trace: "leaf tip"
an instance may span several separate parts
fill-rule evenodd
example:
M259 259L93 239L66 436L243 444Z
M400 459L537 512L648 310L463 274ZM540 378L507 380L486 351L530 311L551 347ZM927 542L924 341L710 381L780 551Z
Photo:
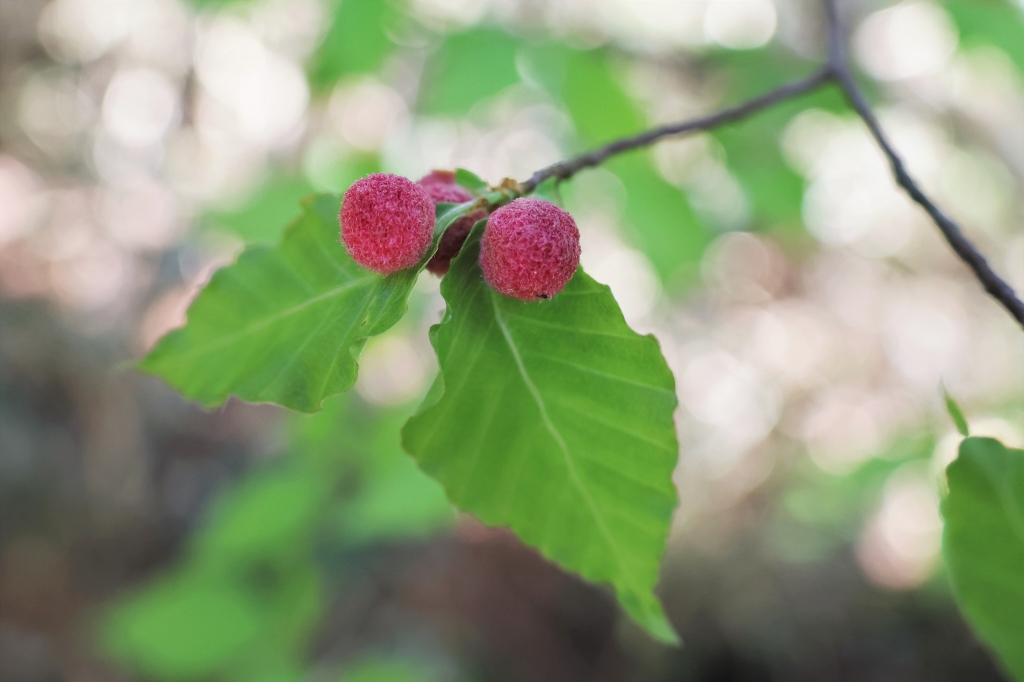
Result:
M968 424L959 405L943 386L943 393L945 405L947 411L957 430L962 436L966 438L970 436Z

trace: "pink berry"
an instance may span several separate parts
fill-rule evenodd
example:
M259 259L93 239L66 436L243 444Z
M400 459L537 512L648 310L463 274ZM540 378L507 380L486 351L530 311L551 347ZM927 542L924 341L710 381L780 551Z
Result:
M432 200L436 203L464 203L473 199L474 195L467 189L457 184L455 180L455 173L451 171L435 170L420 179L417 183L425 189Z
M414 266L422 259L431 245L435 220L434 204L424 189L406 178L390 174L377 173L356 181L345 194L340 214L342 240L353 259L362 266L380 274L385 275Z
M448 272L451 260L459 253L474 224L488 215L485 209L477 209L458 220L446 229L439 242L437 251L426 266L427 270L436 275L442 276ZM467 189L456 183L454 171L435 170L419 180L418 184L422 186L434 202L464 203L473 199L474 195Z
M494 212L491 216L481 242L480 263L485 281L499 293L525 301L550 298L561 291L574 274L578 266L580 257L579 232L570 214L551 203L533 198L519 198Z
M487 211L483 209L477 209L457 220L445 230L439 242L437 251L426 266L427 270L438 276L442 276L448 272L451 260L457 256L476 222L487 217Z

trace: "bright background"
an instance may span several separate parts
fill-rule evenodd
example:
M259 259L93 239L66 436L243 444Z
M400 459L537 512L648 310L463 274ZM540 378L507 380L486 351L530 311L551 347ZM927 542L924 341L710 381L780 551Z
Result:
M190 679L303 680L1002 680L957 614L940 563L942 470L959 441L942 405L942 385L965 407L973 433L1024 444L1024 336L952 254L926 216L899 191L867 131L829 88L724 130L668 142L585 173L563 186L564 201L582 230L584 268L612 289L634 329L656 334L678 380L681 500L664 564L661 595L686 644L678 650L659 648L619 615L609 593L556 570L510 536L451 513L440 490L399 451L397 430L437 371L426 332L443 310L436 277L421 276L410 317L366 347L356 390L313 418L236 402L206 413L126 367L183 319L187 304L215 268L231 261L247 243L273 242L310 192L342 192L353 180L376 169L417 178L435 168L466 167L488 180L519 179L578 150L652 125L706 113L813 71L823 51L820 3L807 0L99 0L0 0L0 681ZM1024 290L1024 8L1002 0L859 2L845 2L854 62L887 130L917 179L1019 291ZM305 457L330 462L330 492L321 497L289 468ZM149 624L179 624L180 638ZM266 587L265 566L284 582Z

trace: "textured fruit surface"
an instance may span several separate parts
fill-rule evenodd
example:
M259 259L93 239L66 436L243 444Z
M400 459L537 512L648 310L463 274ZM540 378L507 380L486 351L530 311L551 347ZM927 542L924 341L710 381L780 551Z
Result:
M450 203L463 203L471 200L475 197L469 190L457 184L455 178L455 173L451 171L435 170L420 179L417 184L423 187L432 200L437 203L445 202Z
M353 259L362 266L384 276L416 265L427 252L431 244L435 219L434 203L424 188L406 178L389 174L372 174L355 182L345 194L340 214L342 240Z
M502 294L526 301L550 298L562 290L578 268L580 254L579 233L575 222L569 213L546 201L530 198L520 198L494 212L491 216L481 242L480 262L485 281Z
M459 253L474 224L488 215L485 209L478 209L458 220L446 229L439 242L437 251L426 266L428 271L441 277L448 272L451 260ZM418 184L422 186L433 201L437 203L464 203L474 198L472 192L456 183L454 171L435 170L419 180Z
M450 267L451 260L460 252L463 245L476 222L487 217L487 211L483 209L477 209L459 219L446 229L439 242L437 251L426 266L427 270L436 275L441 276L447 273Z

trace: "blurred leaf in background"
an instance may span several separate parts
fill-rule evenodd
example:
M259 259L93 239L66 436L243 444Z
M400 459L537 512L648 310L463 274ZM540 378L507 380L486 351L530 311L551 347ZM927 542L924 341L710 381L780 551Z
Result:
M327 481L315 471L287 468L256 473L241 481L223 494L210 514L210 520L198 540L200 553L237 563L286 557L296 551L307 550L313 539L314 522L320 514L330 490Z
M368 659L352 665L346 669L337 682L418 682L433 679L432 675L424 672L422 665L410 661L380 659Z
M796 114L810 107L841 111L846 107L840 95L832 89L825 89L783 102L740 122L717 129L712 133L724 149L729 170L736 176L751 204L755 229L772 229L790 233L802 230L802 204L805 180L791 168L782 154L781 137L786 126ZM771 45L761 49L737 51L717 51L706 57L706 64L727 81L727 96L724 105L735 104L764 93L783 84L809 75L819 65L798 58L792 53Z
M345 76L378 71L387 55L395 48L389 34L402 14L399 0L332 0L329 5L332 9L331 22L321 43L308 62L308 76L311 87L316 92L322 92L330 88Z
M341 547L377 541L403 541L423 537L451 523L455 517L440 485L424 474L398 446L398 426L412 409L377 410L348 395L328 401L323 411L313 416L293 415L289 421L289 455L249 473L222 494L191 541L191 549L176 570L125 599L108 614L103 636L107 649L121 661L157 680L224 679L282 682L304 678L306 642L327 604L318 547L334 542ZM404 664L376 660L370 667L395 674Z
M276 244L287 225L301 214L301 200L313 194L315 190L308 181L300 177L279 173L270 177L240 206L232 210L215 210L206 214L202 220L208 227L225 230L238 235L248 243L262 242Z
M948 10L954 21L959 32L962 45L971 48L987 45L994 45L1007 54L1020 72L1024 74L1024 11L1019 4L1006 0L945 0L942 5Z
M513 84L520 82L516 59L519 41L504 30L480 28L447 37L439 48L429 59L426 66L420 108L424 113L457 116L465 115L477 103L494 96Z
M775 549L787 560L797 562L822 560L833 552L856 542L865 520L877 505L886 483L895 471L908 464L929 462L937 442L931 431L917 434L905 434L895 439L889 446L872 453L870 457L847 473L839 475L824 472L816 465L806 462L791 473L770 533Z
M111 652L149 677L161 680L191 680L209 678L231 666L266 627L267 617L249 593L232 581L213 581L204 576L186 573L179 577L166 578L117 608L111 616L105 630L105 640Z
M381 171L380 160L376 155L362 154L340 157L309 153L308 177L281 171L275 172L249 194L248 198L236 207L211 209L201 219L207 229L222 230L239 236L247 243L277 244L285 230L302 213L302 201L321 191L328 191L341 194L355 181L367 175Z

